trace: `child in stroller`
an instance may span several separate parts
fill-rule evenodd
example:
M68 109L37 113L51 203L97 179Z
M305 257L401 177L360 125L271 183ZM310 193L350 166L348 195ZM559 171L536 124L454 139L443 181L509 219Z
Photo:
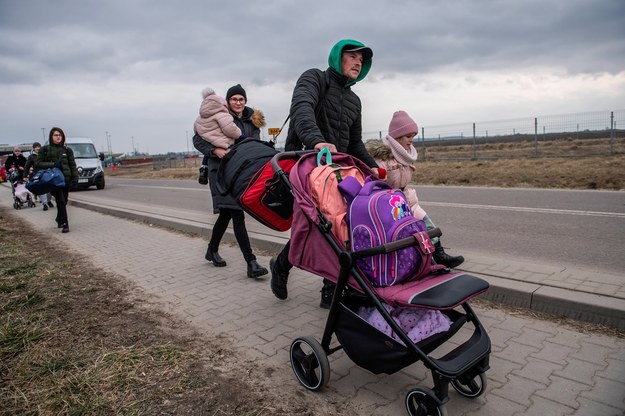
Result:
M490 338L467 301L488 290L488 283L477 277L447 270L416 279L411 279L386 287L374 286L356 264L356 260L397 251L417 244L417 236L410 237L362 250L352 252L339 242L331 231L331 224L325 217L311 195L308 176L316 164L316 152L288 152L278 154L271 162L275 173L290 187L295 199L289 259L294 266L337 283L321 342L310 336L302 336L292 342L290 348L291 366L298 381L311 392L321 390L330 380L330 367L328 356L341 350L357 365L376 374L385 373L392 374L418 361L422 361L432 374L433 388L417 387L409 391L404 400L409 415L446 415L446 404L449 399L449 384L463 397L476 398L486 391L485 373L489 368ZM436 320L444 316L436 331L430 331L423 337L410 336L393 316L390 306L405 311L437 311ZM435 358L431 354L453 337L464 325L470 323L474 327L472 335L443 356ZM332 162L344 166L357 166L367 175L371 175L371 171L362 161L342 153L332 153ZM288 177L280 169L278 161L289 157L298 159ZM428 239L441 235L440 229L428 231ZM331 345L334 334L339 345ZM391 332L381 331L381 327L389 327ZM373 321L384 324L373 327ZM375 313L375 320L369 318Z
M9 173L9 182L11 183L12 193L14 200L13 205L14 209L21 209L25 204L29 207L36 207L35 199L34 195L28 190L24 184L22 179L18 177L18 173L14 170Z

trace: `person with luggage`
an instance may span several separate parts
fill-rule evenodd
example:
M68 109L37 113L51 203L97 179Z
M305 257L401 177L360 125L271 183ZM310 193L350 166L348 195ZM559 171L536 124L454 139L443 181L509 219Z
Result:
M361 105L359 97L351 90L352 86L366 77L372 65L372 50L357 40L345 39L336 43L331 49L328 60L329 67L325 71L315 68L305 71L298 80L293 92L290 110L290 122L285 147L286 151L330 149L330 151L347 153L361 160L378 174L376 161L368 153L362 140ZM271 277L271 290L276 297L282 300L288 297L287 285L289 272L293 266L289 260L290 241L288 241L280 253L270 261ZM336 285L325 278L321 294L320 308L329 308Z
M72 182L77 182L79 177L76 163L72 149L65 145L65 134L61 128L57 127L53 127L50 131L49 136L49 144L41 147L34 170L45 169L51 168L56 166L63 172L65 183L65 187L54 189L51 193L56 200L57 212L56 221L58 228L61 228L63 234L69 232L67 211L67 204L70 186Z
M212 198L213 212L218 215L213 228L205 256L206 260L212 262L215 267L224 267L228 264L218 253L220 243L231 219L236 240L247 264L247 277L256 278L268 274L267 268L261 266L254 255L246 228L244 212L239 204L229 195L223 195L216 189L217 173L221 159L229 152L228 148L215 146L209 141L204 139L196 129L193 139L194 147L204 155L203 165L206 166L207 176ZM260 128L265 125L264 115L260 111L246 106L247 100L246 91L238 84L228 89L226 99L231 118L240 130L240 136L260 139Z
M402 190L405 194L413 216L424 221L428 229L432 229L436 227L424 209L420 206L416 191L408 186L416 169L414 164L418 156L417 151L412 143L414 138L418 133L418 126L410 116L404 111L396 111L393 115L388 128L388 134L380 141L369 141L366 145L367 150L375 159L379 167L386 169L386 176L385 180L391 187ZM464 256L451 256L445 252L439 238L435 236L432 240L436 250L433 254L433 258L437 264L441 264L449 268L455 268L464 262Z
M28 157L26 163L24 167L25 176L25 180L28 181L32 176L35 172L35 166L38 158L38 154L41 148L41 144L38 142L34 142L32 146L32 152ZM43 207L43 210L46 211L50 208L54 207L53 203L50 200L51 195L48 192L38 196Z
M21 149L19 147L15 146L11 155L7 157L4 164L7 177L12 173L13 182L18 180L22 180L24 175L24 167L27 160L22 153Z

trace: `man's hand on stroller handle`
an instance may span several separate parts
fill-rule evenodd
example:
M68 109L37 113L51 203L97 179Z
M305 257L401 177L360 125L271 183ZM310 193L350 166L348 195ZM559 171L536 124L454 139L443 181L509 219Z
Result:
M336 146L330 143L324 142L320 142L322 143L317 143L314 147L315 151L320 151L325 148L326 148L331 152L337 152L337 150ZM380 172L381 173L378 168L371 168L371 169L377 179L385 179L386 175L386 171L384 169L384 174L381 178L380 176Z
M316 151L320 151L324 148L328 148L330 151L331 152L337 152L337 150L336 146L330 143L324 142L322 142L315 145L314 148Z

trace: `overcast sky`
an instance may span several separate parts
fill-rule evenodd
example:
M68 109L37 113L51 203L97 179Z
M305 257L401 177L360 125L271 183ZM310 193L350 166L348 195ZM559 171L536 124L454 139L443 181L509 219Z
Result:
M106 131L114 152L132 152L132 144L139 152L160 153L192 149L191 136L204 87L210 86L223 96L229 87L240 82L247 91L249 105L264 111L269 127L280 127L288 113L292 90L299 75L311 66L326 70L328 54L333 44L343 38L358 39L374 50L373 65L368 76L352 88L363 101L363 131L385 131L394 111L404 109L422 126L582 112L625 109L625 0L371 1L317 1L271 0L255 1L175 0L55 0L0 0L0 143L13 144L42 140L52 126L62 127L68 136L93 138L99 151L107 149Z

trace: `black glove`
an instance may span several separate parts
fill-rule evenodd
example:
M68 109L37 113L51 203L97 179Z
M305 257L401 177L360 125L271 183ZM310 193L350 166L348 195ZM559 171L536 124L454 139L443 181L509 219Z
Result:
M62 165L61 160L59 160L55 162L54 167L59 168L57 169L61 169Z

